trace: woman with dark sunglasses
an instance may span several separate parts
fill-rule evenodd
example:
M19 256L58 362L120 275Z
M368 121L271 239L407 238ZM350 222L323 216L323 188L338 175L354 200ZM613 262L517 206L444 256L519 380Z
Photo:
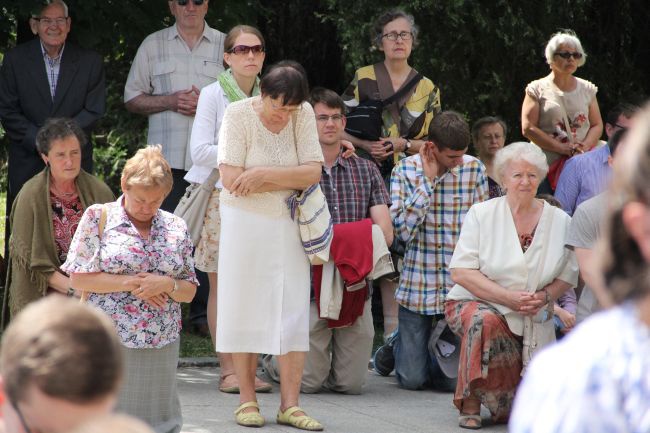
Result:
M189 188L198 188L208 177L213 169L217 168L218 139L223 117L227 106L232 102L259 95L259 74L262 68L265 56L265 45L263 36L258 29L245 25L237 25L229 31L224 41L224 55L223 63L226 70L219 75L216 82L203 88L199 98L191 135L190 146L193 165L184 179L192 184ZM217 304L217 271L220 231L219 196L222 185L219 179L210 198L200 239L195 250L195 267L207 273L210 285L207 309L208 323L213 344L215 343ZM226 393L239 393L239 385L235 372L231 353L219 353L220 372L219 390ZM270 392L273 386L256 377L255 386L256 392Z
M547 179L540 187L540 192L550 193L554 190L565 160L578 153L583 153L595 148L602 133L603 126L596 95L598 88L589 81L573 76L577 69L585 64L586 56L580 41L572 31L563 31L553 35L547 44L545 51L546 60L551 70L550 74L527 85L521 112L522 134L543 149L547 157L549 168Z

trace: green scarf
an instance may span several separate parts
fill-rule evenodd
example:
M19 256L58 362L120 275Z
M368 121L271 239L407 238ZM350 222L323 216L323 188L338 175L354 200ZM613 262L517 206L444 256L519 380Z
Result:
M241 89L235 79L230 68L220 74L217 78L220 84L220 85L228 99L230 103L237 101L248 98L248 97ZM256 96L260 94L259 85L259 78L256 77L255 83L252 90L252 96Z

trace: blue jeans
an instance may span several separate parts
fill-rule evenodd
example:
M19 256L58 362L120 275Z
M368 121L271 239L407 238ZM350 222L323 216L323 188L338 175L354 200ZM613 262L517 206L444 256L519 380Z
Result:
M434 354L429 352L428 344L432 330L437 320L444 318L444 315L435 316L416 313L409 310L400 305L398 315L398 335L394 346L395 368L396 377L400 387L411 390L417 390L427 388L431 388L441 391L454 391L456 387L456 379L447 378L440 369Z

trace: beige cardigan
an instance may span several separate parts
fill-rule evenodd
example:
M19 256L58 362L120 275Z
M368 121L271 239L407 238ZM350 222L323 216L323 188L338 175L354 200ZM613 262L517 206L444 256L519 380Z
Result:
M565 212L544 202L544 208L532 242L526 253L522 251L510 209L505 196L473 205L465 217L458 242L449 265L450 269L457 268L478 269L488 278L507 289L533 291L539 290L557 278L568 283L573 287L577 284L578 270L577 262L573 251L565 248L565 238L571 219ZM523 335L523 317L504 305L490 303L505 316L511 331L517 335ZM447 300L475 300L475 296L457 283L448 294ZM536 288L530 287L535 272L537 272L542 253L544 239L549 239L543 270ZM550 216L554 212L548 236L544 232L545 222Z

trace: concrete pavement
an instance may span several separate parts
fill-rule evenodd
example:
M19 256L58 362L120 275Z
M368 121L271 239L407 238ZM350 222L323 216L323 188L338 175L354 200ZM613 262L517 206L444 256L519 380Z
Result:
M440 433L469 431L458 428L457 419L458 414L452 403L452 394L429 391L406 391L397 387L394 376L383 377L369 371L364 394L357 396L344 395L335 393L301 394L301 406L311 415L322 423L327 433ZM279 385L275 384L273 392L269 394L257 394L261 410L267 421L267 425L260 429L240 427L235 423L233 412L239 403L239 395L229 395L217 391L218 367L180 367L178 371L179 390L184 418L184 432L205 433L228 432L277 432L298 433L297 429L276 424L275 416L280 403ZM502 433L508 431L504 425L491 425L487 411L483 415L483 431Z

